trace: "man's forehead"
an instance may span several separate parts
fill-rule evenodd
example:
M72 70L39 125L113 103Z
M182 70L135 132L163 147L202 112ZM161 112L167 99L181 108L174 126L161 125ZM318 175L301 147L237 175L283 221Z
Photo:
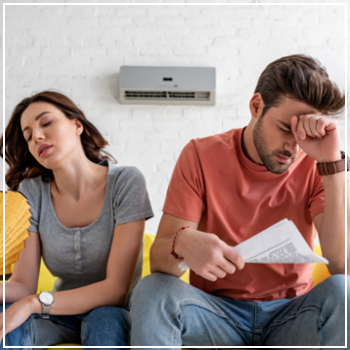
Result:
M281 111L278 111L275 116L275 120L281 124L287 127L290 127L291 123L291 118L294 116L298 117L298 120L301 115L311 115L320 114L320 112L313 108L308 106L299 106L301 105L288 109L287 107L281 114Z
M286 113L288 116L288 112L293 114L294 115L299 116L305 114L310 114L321 113L315 109L315 108L307 104L306 103L296 99L284 96L275 107L279 112Z

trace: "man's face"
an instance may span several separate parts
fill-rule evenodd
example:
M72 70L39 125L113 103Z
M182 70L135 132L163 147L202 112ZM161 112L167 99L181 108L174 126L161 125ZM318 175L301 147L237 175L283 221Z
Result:
M260 116L255 125L253 131L253 140L255 147L262 162L270 172L277 174L283 174L295 160L301 152L301 150L296 141L291 130L291 120L292 116L299 116L304 114L319 113L311 107L302 102L287 98L283 98L278 106L270 108L263 117Z

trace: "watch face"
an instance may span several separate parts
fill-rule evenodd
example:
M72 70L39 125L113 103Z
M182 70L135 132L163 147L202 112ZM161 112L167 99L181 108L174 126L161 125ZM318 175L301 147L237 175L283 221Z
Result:
M41 292L39 296L39 298L42 303L46 305L49 305L53 303L54 299L53 295L49 292Z

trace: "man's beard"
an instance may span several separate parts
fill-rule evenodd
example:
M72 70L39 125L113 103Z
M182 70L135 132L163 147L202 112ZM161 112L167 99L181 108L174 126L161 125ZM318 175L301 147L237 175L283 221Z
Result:
M281 174L285 172L293 162L296 158L296 155L291 154L289 151L283 150L276 150L269 153L267 146L266 139L264 135L264 130L262 121L262 117L260 117L253 130L253 141L260 158L267 169L269 171L276 174ZM278 163L278 161L273 159L273 156L277 154L282 155L286 157L292 157L291 162L287 164Z

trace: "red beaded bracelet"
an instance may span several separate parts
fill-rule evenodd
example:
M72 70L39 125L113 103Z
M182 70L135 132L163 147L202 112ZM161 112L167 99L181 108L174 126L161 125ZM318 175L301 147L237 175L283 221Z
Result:
M176 254L174 250L175 242L176 239L179 233L183 230L187 228L189 228L189 226L185 226L187 227L182 227L175 233L174 238L172 243L172 247L171 256L172 254L175 258L176 259L184 259L182 258L181 258Z

